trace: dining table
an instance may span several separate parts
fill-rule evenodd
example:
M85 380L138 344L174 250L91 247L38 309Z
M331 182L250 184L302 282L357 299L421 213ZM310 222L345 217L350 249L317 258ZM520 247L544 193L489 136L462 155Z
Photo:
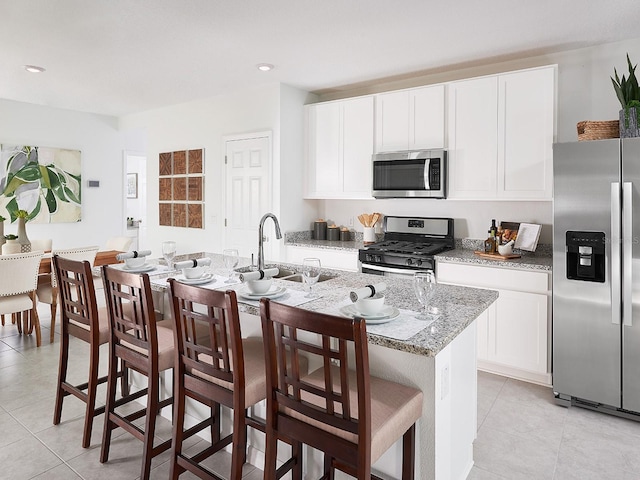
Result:
M106 250L102 251L97 251L93 266L98 267L103 265L107 265L121 263L116 257L119 254L124 252L115 250ZM39 270L38 274L50 274L52 270L51 263L51 259L52 255L51 252L45 252L45 254L42 258L40 264Z

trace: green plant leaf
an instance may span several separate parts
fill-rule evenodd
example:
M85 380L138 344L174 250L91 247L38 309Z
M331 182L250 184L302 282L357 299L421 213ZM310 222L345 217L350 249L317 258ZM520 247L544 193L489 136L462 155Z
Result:
M41 209L41 199L39 196L38 201L35 207L30 214L26 217L26 221L32 220L34 218L38 215Z
M611 78L616 95L620 103L623 108L625 107L625 103L624 96L620 87L619 82L617 82L612 78Z
M41 176L40 170L36 164L29 164L25 166L17 172L16 171L16 176L28 182L32 182L40 180Z
M47 191L45 195L45 200L46 200L49 213L54 214L57 210L57 201L56 197L51 189L47 189Z
M72 190L65 185L63 188L68 198L72 201L78 204L80 203L80 200Z
M6 208L10 215L11 220L12 224L17 218L17 212L19 209L16 198L13 198L7 203Z
M41 188L47 189L51 187L51 183L48 169L44 166L43 165L39 165L40 173L40 184Z
M16 189L28 182L25 181L14 175L8 183L3 193L4 196L9 197L13 196L15 192Z

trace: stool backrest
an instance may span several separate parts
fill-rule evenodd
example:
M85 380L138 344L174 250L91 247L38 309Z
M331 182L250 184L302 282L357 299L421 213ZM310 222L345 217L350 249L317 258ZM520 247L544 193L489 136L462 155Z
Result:
M186 285L169 278L169 286L172 302L174 325L174 335L178 369L181 374L194 377L201 380L203 374L235 385L234 392L240 405L244 406L244 358L236 294L232 290L223 292ZM203 325L207 326L209 335L204 338L198 338Z
M130 273L105 265L102 271L104 288L110 324L110 343L115 350L118 357L138 363L143 363L158 358L158 350L156 321L149 278L147 274ZM153 375L158 375L158 361L151 361Z
M273 426L280 422L278 416L297 417L301 415L313 421L328 425L341 432L336 436L344 438L351 434L357 436L357 442L371 443L370 391L368 352L365 321L359 318L351 319L333 316L276 303L263 298L260 304L267 373L267 424ZM304 352L309 359L309 365L317 364L318 359L324 369L324 384L312 384L305 381L300 371L300 352ZM356 385L351 385L351 390L356 392L357 399L350 399L350 385L354 380L354 376L349 374L349 350L353 353ZM352 412L353 401L357 405L358 419ZM317 337L317 342L310 340Z
M62 329L75 336L84 339L89 342L92 336L97 343L99 335L98 311L93 279L91 263L87 261L74 260L56 255L52 259L53 267L58 283L60 298L62 325ZM78 327L75 323L85 325L89 330Z

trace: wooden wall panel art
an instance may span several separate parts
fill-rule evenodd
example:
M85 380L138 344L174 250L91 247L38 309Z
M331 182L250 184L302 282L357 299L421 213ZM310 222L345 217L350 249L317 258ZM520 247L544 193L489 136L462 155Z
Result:
M160 153L159 158L159 224L163 226L169 226L204 229L204 149L194 149Z

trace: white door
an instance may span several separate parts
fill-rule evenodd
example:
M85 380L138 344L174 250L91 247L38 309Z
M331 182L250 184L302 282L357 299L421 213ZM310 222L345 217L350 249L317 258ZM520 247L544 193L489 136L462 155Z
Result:
M237 248L241 257L250 257L253 253L257 262L258 240L258 228L261 217L271 210L271 142L270 135L251 138L246 138L226 141L225 156L226 167L225 248ZM271 226L268 222L265 228L265 235L269 240L264 243L264 249L265 259L271 259L271 241L274 237Z

